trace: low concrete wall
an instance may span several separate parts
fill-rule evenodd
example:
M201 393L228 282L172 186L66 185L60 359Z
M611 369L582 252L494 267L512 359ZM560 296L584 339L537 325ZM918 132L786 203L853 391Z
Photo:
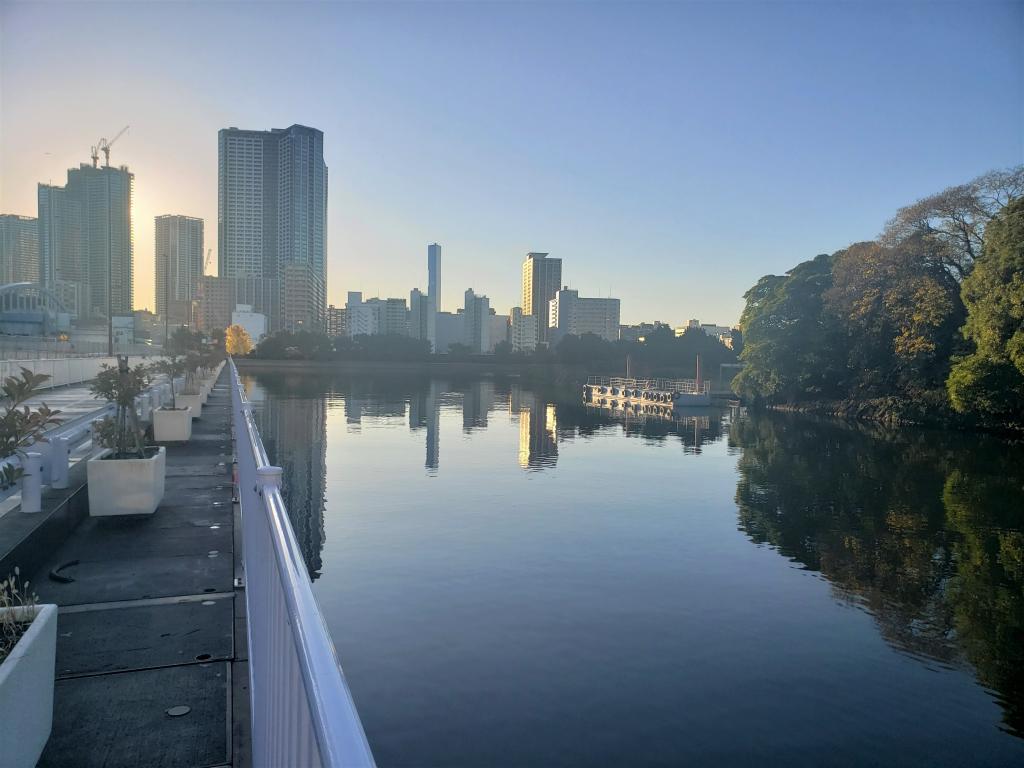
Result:
M39 374L45 374L51 377L41 388L48 389L85 382L95 378L104 364L112 366L116 364L116 357L84 357L76 358L68 357L36 360L8 360L0 361L0 379L19 374L21 369L25 368ZM155 362L159 357L150 358L130 357L129 362L133 365L144 362Z

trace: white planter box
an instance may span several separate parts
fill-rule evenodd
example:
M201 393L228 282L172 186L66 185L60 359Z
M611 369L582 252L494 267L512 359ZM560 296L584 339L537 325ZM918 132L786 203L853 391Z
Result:
M3 765L12 768L34 768L49 738L52 726L57 618L57 607L53 605L38 605L35 610L35 618L0 667L0 717L3 725L0 729L0 753ZM7 608L0 611L6 613L16 609Z
M107 449L87 461L87 481L90 516L134 515L153 514L163 497L165 484L165 447L159 447L153 455L144 459L105 459L113 452Z
M155 409L152 413L152 418L154 438L157 442L184 442L190 439L192 432L191 419L192 421L191 409L180 405L178 409Z
M196 419L201 417L203 401L202 396L198 394L180 394L176 396L176 402L179 407L189 407L192 411L192 418Z

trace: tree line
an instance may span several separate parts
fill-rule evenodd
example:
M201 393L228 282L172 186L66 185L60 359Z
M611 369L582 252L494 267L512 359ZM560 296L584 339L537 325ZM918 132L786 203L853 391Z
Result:
M532 352L514 352L510 344L504 341L497 344L493 354L477 355L467 345L453 344L445 355L433 355L426 340L394 335L367 335L332 338L317 332L278 332L265 337L250 354L258 359L330 361L334 360L426 362L430 360L456 362L478 362L543 365L558 364L606 375L624 375L628 364L631 375L652 377L694 376L699 354L704 377L716 380L723 364L737 364L737 353L698 329L688 329L678 337L669 327L659 327L641 342L620 340L611 342L592 334L564 336L556 345L539 347Z
M1024 407L1024 165L1003 171L994 171L900 209L878 238L802 262L783 275L766 275L747 291L740 326L744 335L743 370L734 381L734 391L754 403L793 404L836 401L884 406L887 413L914 420L953 418L997 425L1020 424Z

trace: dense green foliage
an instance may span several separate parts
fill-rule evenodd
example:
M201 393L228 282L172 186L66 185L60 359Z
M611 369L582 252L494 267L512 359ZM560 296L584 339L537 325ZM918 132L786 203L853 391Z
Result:
M736 392L753 402L786 403L833 401L887 404L911 419L956 417L952 408L995 423L1019 422L1024 404L1024 204L1015 196L1024 190L1024 167L987 175L902 209L878 241L856 243L841 251L803 262L782 276L767 275L745 294L746 304L740 323L745 343L741 358L746 367L733 383Z
M973 272L964 280L962 294L969 313L963 334L974 344L974 352L956 363L949 378L948 389L951 402L958 411L977 413L984 417L1011 418L1024 413L1024 197L1013 202L990 224L985 233L983 254L976 260Z

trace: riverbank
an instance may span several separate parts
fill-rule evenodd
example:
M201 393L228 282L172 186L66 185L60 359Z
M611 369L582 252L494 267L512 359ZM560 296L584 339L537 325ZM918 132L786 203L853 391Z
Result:
M830 400L771 405L768 409L780 412L810 415L849 421L877 423L889 426L914 426L999 434L1017 437L1024 436L1024 424L986 424L955 412L947 406L930 402L925 399L911 401L894 397L859 400Z
M316 361L312 360L278 360L241 357L234 359L239 372L263 373L276 372L362 373L456 375L488 375L521 376L552 381L562 381L587 376L586 370L580 367L548 362L500 361L459 361L443 360L397 361L345 360Z

